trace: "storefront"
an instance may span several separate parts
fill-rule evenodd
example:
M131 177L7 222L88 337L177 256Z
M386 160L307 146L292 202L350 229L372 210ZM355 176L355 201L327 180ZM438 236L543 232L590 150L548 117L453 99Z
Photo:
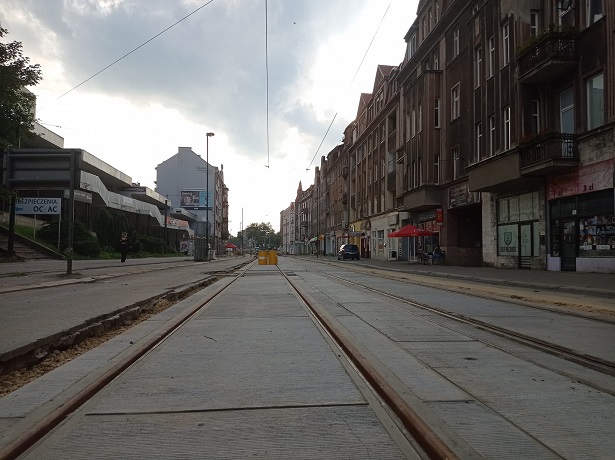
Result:
M582 166L572 173L555 176L548 181L548 190L550 234L548 264L548 270L599 272L615 273L615 199L614 182L615 158Z
M509 258L510 262L502 264L519 268L541 268L534 260L540 256L540 227L539 223L540 209L540 195L537 191L503 198L497 200L497 252L498 258Z

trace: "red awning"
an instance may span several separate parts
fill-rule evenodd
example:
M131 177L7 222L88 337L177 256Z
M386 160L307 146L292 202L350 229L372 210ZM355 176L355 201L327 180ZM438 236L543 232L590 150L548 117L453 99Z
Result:
M225 246L224 247L228 249L234 249L238 247L232 243L228 242L230 243L225 244Z
M429 236L433 235L433 231L418 228L412 225L407 225L396 231L389 233L387 237L412 237L425 236Z

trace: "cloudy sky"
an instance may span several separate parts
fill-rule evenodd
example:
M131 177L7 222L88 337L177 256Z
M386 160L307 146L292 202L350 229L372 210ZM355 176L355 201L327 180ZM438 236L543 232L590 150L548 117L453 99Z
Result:
M133 178L133 182L155 189L156 166L177 153L178 147L191 147L194 152L206 158L206 132L215 132L209 143L209 160L212 165L224 167L225 182L229 189L229 227L233 235L243 227L255 222L269 222L279 231L279 213L293 201L300 180L305 188L313 183L314 168L342 138L344 128L354 119L361 92L371 93L377 64L398 65L403 59L405 45L403 38L416 16L417 0L4 0L0 1L0 24L10 32L5 41L21 41L24 55L42 66L43 81L31 90L37 95L37 116L40 123L64 138L66 148L82 148Z

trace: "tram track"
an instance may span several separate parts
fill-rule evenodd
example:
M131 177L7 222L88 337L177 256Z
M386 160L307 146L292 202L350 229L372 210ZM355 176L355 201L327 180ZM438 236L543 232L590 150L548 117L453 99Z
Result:
M140 341L95 375L86 377L78 389L70 394L63 394L55 398L55 407L51 410L46 406L38 409L24 419L17 422L7 433L2 433L5 438L15 433L20 433L8 442L0 446L0 459L16 459L50 433L107 386L160 345L200 312L225 291L251 267L247 265L239 274L222 285L215 287L208 296L188 308L161 327L149 334L144 340ZM306 305L322 329L337 343L345 358L358 372L362 379L367 382L382 404L402 422L403 426L430 458L439 459L460 459L456 452L465 448L458 445L454 450L448 444L457 437L451 432L447 444L436 434L417 408L408 403L408 395L403 392L404 385L362 346L344 331L329 314L297 284L278 268L292 290Z
M417 302L410 299L352 281L330 273L318 272L319 274L394 300L413 307L475 327L487 332L539 350L607 375L615 376L615 363L593 356L579 353L574 350L534 337L524 334L464 315L448 311L429 305ZM605 324L613 324L612 320L604 320L567 312L548 310L559 315L567 315ZM609 390L600 389L604 392ZM531 308L539 308L534 306Z
M457 452L463 451L467 448L452 432L448 432L448 442L444 441L432 428L433 421L427 421L428 416L420 411L418 404L410 404L408 400L413 398L407 393L405 385L391 372L384 366L362 345L356 340L323 308L297 283L281 270L279 271L292 288L303 301L317 322L335 342L362 377L368 382L373 392L377 394L398 418L405 428L413 437L424 451L433 459L447 459L452 460L460 458ZM450 444L455 444L455 448L451 448ZM470 455L474 452L463 452Z
M97 394L110 383L154 349L170 337L189 320L197 314L248 270L251 264L242 267L242 272L234 278L227 276L228 283L214 288L207 298L197 302L152 332L146 337L105 366L103 370L92 376L87 376L77 390L61 395L54 399L53 409L45 405L14 424L8 431L2 434L2 442L6 438L10 439L0 445L0 459L12 460L17 458L50 432L74 412Z
M429 410L425 410L407 386L363 345L361 340L346 330L326 308L314 299L293 273L287 273L276 267L297 297L306 305L312 317L320 327L335 343L342 352L340 358L348 361L377 396L378 401L401 422L401 431L412 437L430 458L475 458L476 452L449 427L435 418ZM233 277L227 276L221 284L210 286L207 296L186 307L177 315L103 367L97 376L87 376L78 390L55 398L56 408L42 407L7 431L13 433L21 430L21 435L0 446L0 458L13 459L24 453L51 432L72 414L109 384L170 337L187 322L205 308L250 269L250 263ZM547 351L551 344L534 339L534 343L530 343L527 337L477 320L423 304L333 275L319 272L320 274L411 306L435 313L456 321ZM591 365L606 368L599 371L613 376L613 363L607 362L601 363L599 359ZM550 347L551 353L560 356L567 351ZM590 360L594 357L577 355L576 359ZM571 355L567 359L573 360Z

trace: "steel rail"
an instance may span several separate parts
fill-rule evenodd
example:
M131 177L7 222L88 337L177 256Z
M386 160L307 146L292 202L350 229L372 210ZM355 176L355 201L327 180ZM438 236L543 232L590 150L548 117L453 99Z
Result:
M615 376L615 363L595 356L579 353L574 350L549 342L494 325L468 316L454 313L421 303L371 287L328 273L318 272L326 276L360 288L395 300L426 311L461 322L514 341L532 347L607 375ZM555 314L566 315L583 318L589 321L595 321L611 324L611 322L564 312L555 312L548 310Z
M371 386L374 392L383 400L399 419L405 428L413 437L430 458L454 460L461 457L470 458L478 455L475 451L453 433L448 431L448 439L452 446L446 443L435 431L425 415L407 402L411 397L408 393L402 394L404 386L395 375L377 364L377 360L357 341L353 340L346 330L309 295L304 289L291 279L278 267L280 271L289 284L297 294L305 303L311 313L359 371L362 376Z
M116 363L107 369L61 404L43 414L16 437L0 447L0 459L12 460L17 458L61 423L65 419L98 393L111 382L164 341L227 289L238 279L246 273L247 267L226 285L219 288L207 298L190 307L158 329L132 352L122 358Z

